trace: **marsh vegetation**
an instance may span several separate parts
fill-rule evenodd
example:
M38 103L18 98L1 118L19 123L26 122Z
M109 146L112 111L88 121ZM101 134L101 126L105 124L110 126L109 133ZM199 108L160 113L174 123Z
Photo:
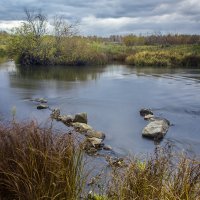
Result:
M94 186L92 186L89 195L85 192L89 180L86 171L83 157L84 153L75 136L68 133L57 133L51 128L42 128L35 122L19 123L13 121L7 125L1 123L0 128L0 199L28 199L32 200L39 199L65 199L74 200L85 199L110 200L118 199L122 200L129 199L141 199L145 200L154 199L170 199L174 200L193 199L198 200L200 196L199 185L200 187L200 162L198 158L190 158L185 154L178 154L173 151L171 146L167 145L163 148L157 147L152 155L140 157L128 157L123 159L125 164L121 167L117 165L108 166L109 170L109 178L104 179L103 175L99 177L96 183L94 182L97 186L101 183L103 190L100 195L97 194ZM102 184L101 178L106 181Z

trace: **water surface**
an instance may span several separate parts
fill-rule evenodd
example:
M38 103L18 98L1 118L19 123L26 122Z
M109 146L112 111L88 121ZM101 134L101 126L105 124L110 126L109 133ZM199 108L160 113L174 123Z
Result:
M48 99L49 106L53 108L60 107L62 114L74 114L80 112L87 112L90 125L96 129L105 132L107 136L105 142L113 147L115 151L124 154L131 152L138 153L149 152L154 149L154 142L141 137L141 132L143 128L147 123L139 116L139 109L145 107L153 109L155 115L167 118L174 124L169 130L162 143L169 141L176 145L179 150L186 150L191 153L200 153L200 69L193 69L149 68L138 68L122 65L109 65L102 67L55 67L25 68L16 67L15 63L10 61L0 65L0 118L8 119L12 117L12 107L15 106L17 111L16 116L18 120L37 119L39 123L47 122L50 114L50 110L37 110L35 103L28 100L31 98L43 97Z

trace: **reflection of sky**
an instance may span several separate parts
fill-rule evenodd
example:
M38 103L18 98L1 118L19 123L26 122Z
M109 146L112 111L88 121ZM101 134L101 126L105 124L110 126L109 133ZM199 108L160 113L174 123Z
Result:
M145 107L152 108L157 116L165 117L171 121L175 126L171 127L164 140L165 141L169 140L178 145L179 149L187 148L191 151L199 152L200 138L199 133L200 127L199 120L200 110L199 103L200 97L199 70L187 69L175 69L143 68L136 68L119 65L109 65L103 68L85 67L84 70L75 68L69 74L74 77L66 76L64 80L62 75L60 80L56 80L51 71L46 77L49 79L44 80L40 78L45 71L36 71L41 75L37 77L37 73L21 73L13 67L13 62L8 63L0 66L0 113L6 117L11 116L11 110L12 106L16 106L17 110L17 118L25 120L29 118L37 119L40 122L45 121L49 118L50 110L45 110L37 111L36 106L37 104L28 100L29 98L43 97L48 99L48 105L53 108L60 107L62 114L74 114L80 112L88 112L89 124L97 130L101 130L106 133L106 143L110 144L117 151L123 153L130 151L138 153L153 150L153 142L145 139L141 137L141 130L147 123L140 117L138 112L140 108ZM69 71L63 70L63 74Z

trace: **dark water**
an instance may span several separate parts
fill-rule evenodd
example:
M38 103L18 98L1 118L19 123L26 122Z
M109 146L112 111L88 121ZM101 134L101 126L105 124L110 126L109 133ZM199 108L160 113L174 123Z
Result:
M7 119L12 117L12 107L16 106L16 116L18 120L37 119L40 123L47 122L50 112L49 110L37 110L35 104L27 99L32 98L43 97L48 99L49 106L53 108L59 107L63 114L74 114L78 112L88 112L89 124L98 130L105 132L107 137L105 142L113 147L115 151L124 154L131 152L138 153L148 152L154 149L154 142L141 137L141 131L146 123L139 115L139 109L145 107L153 109L155 115L164 117L170 120L174 125L170 129L162 143L163 145L166 141L170 141L181 150L186 150L191 153L200 153L200 69L196 69L144 68L137 68L120 65L108 65L104 67L45 67L38 69L33 69L29 68L25 70L17 67L13 62L8 62L0 65L0 114L1 118Z

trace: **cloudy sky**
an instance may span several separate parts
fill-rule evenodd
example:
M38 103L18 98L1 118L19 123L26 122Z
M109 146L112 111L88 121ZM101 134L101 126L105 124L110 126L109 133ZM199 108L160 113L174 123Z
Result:
M78 21L80 25L79 29L81 34L88 35L92 35L107 36L113 34L126 34L130 33L139 34L143 34L159 32L166 33L177 33L200 34L200 0L0 0L0 29L8 30L14 26L17 26L24 18L24 8L33 9L42 9L45 14L47 15L50 20L56 15L63 15L67 21L71 22Z

